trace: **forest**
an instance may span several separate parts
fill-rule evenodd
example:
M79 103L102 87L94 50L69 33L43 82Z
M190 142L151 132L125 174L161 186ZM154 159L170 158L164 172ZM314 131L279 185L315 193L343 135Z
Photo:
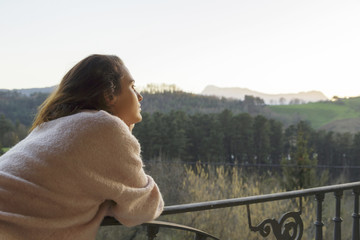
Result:
M319 169L342 169L353 168L359 166L360 150L360 132L352 133L348 132L344 133L314 129L309 121L299 120L285 123L277 119L266 117L267 107L261 99L250 96L246 96L244 100L238 100L198 95L184 92L171 85L159 89L154 86L150 86L142 92L144 99L142 103L142 109L143 121L134 127L134 134L142 145L142 154L145 161L153 159L180 160L186 162L222 163L231 164L259 166L278 168L285 164L292 165L310 165ZM26 136L38 107L49 94L43 93L33 93L29 96L15 91L0 92L0 146L4 149L11 147ZM302 163L296 162L296 156L300 144L304 145L301 150L307 157ZM351 180L356 180L356 173L354 176L350 175ZM335 107L339 104L333 103Z
M287 116L285 121L281 118L271 118L284 110L278 109L276 114L259 98L248 96L243 100L238 100L205 96L182 92L174 87L170 87L165 90L149 89L143 92L142 113L143 121L135 126L133 132L141 144L143 158L146 170L158 183L167 205L255 195L359 180L358 174L360 153L360 132L337 132L314 128L311 121ZM3 152L10 148L26 136L38 107L49 94L43 93L34 93L27 95L14 91L0 91L0 144ZM212 233L223 239L233 239L240 234L246 239L257 239L257 235L245 232L247 221L243 208L234 210L230 209L178 216L161 217L161 219L193 226ZM102 228L97 239L141 239L143 232L140 228L125 229L121 228L112 229ZM274 217L289 208L293 203L273 202L255 209L257 215L261 215L264 211ZM325 202L324 218L326 234L331 232L332 208L325 208L329 203ZM305 220L305 234L310 240L314 233L312 225L315 216L311 215ZM307 211L314 211L314 203L309 199L304 199ZM227 230L216 221L220 216L223 220ZM285 106L291 109L302 107L307 108L303 105ZM339 102L330 103L323 104L339 106ZM185 239L179 236L165 239ZM351 205L345 200L347 206Z

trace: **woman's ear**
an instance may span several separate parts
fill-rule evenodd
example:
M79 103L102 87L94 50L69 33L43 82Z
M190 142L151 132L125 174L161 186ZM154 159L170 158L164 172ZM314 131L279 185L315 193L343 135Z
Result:
M110 94L106 93L104 95L104 100L105 98L106 105L110 107L114 105L116 101L116 96L114 94Z

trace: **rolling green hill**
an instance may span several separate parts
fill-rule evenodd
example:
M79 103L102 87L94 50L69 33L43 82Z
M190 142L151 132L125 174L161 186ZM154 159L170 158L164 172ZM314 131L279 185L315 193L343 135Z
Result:
M286 124L291 124L297 121L302 120L310 122L311 126L316 129L321 129L342 132L358 132L360 129L360 97L353 97L355 98L341 99L332 102L328 101L296 105L278 105L268 106L269 111L268 116L278 119Z

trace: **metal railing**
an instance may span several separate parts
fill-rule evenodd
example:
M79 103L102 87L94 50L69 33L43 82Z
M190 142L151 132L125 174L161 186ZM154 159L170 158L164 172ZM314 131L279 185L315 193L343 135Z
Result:
M165 228L176 229L193 233L195 234L195 240L199 240L212 239L219 240L218 238L212 235L201 230L186 226L179 224L172 223L160 221L152 221L141 224L146 227L148 240L152 240L156 238L156 236L158 233L160 228ZM104 226L119 225L120 223L115 220L116 219L110 218L105 218L102 224L100 225Z
M323 228L324 224L322 219L323 207L323 202L327 193L333 193L335 198L335 215L332 219L334 223L334 231L333 240L341 240L341 229L342 219L340 215L341 211L341 201L344 191L352 191L354 200L352 218L353 218L352 227L352 240L360 240L359 229L359 218L360 220L359 206L360 182L349 183L299 190L254 196L221 200L169 206L164 209L162 215L166 215L184 213L240 206L246 206L247 210L249 227L251 231L259 232L261 236L266 237L272 232L277 240L299 240L303 235L303 222L301 217L302 211L302 197L315 196L316 204L316 221L314 222L315 230L315 240L323 240ZM290 199L295 199L299 199L300 210L286 213L282 215L278 221L274 219L266 219L256 226L252 226L250 207L253 204ZM197 229L181 225L170 223L155 221L143 224L147 227L148 239L154 239L160 228L174 228L195 233L195 239L219 239L210 234ZM113 225L120 224L115 220L110 218L105 218L102 225Z

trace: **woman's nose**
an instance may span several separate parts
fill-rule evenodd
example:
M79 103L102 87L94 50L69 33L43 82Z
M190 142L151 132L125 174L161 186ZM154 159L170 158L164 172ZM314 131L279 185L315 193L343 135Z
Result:
M143 96L139 93L137 92L138 101L141 102L143 100Z

